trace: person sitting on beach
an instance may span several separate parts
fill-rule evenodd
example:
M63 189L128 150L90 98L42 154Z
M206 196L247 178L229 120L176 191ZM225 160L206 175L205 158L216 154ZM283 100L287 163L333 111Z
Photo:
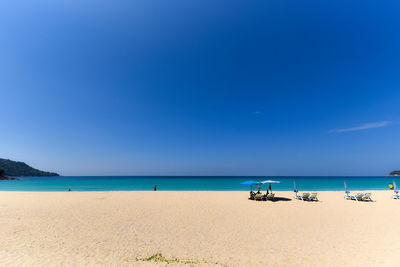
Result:
M254 193L251 189L250 194L250 199L254 199L255 194L256 196L255 191Z

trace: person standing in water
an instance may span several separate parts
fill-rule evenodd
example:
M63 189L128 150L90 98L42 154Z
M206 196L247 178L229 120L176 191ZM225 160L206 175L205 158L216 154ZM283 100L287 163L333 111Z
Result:
M154 189L154 191L157 191L157 186L155 184Z

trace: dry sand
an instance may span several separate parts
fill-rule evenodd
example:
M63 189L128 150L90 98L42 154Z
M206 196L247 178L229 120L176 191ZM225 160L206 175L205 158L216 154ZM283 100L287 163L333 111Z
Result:
M373 191L373 197L377 202L367 203L343 200L343 192L319 192L320 203L314 203L292 200L293 192L276 192L278 196L287 197L292 201L260 202L247 200L248 192L132 192L0 192L0 266L166 266L166 261L140 261L136 258L146 258L159 253L169 260L178 259L167 266L396 266L400 266L400 237L399 233L400 217L400 200L389 199L393 192L385 191Z

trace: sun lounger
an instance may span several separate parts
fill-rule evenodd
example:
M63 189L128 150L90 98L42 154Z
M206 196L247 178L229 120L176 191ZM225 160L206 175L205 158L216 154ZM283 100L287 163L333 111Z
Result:
M347 186L346 181L344 181L345 193L347 194L343 197L347 200L352 200L354 196L349 195L350 193L350 192Z
M308 200L309 200L310 193L303 193L301 197L300 196L301 200L305 201Z
M397 189L397 185L396 188L394 190L395 195L392 196L393 199L400 199L399 190Z
M298 195L295 195L294 197L295 199L302 200L302 196Z
M250 197L249 198L250 200L254 200L255 198L255 193L254 192L250 192Z
M270 200L274 201L274 198L275 194L273 193L271 193L267 195L267 200Z
M372 194L373 193L365 193L362 197L362 201L373 201L371 198Z
M365 194L363 193L359 193L354 196L351 196L351 199L354 200L359 201L363 201L363 198Z
M258 201L262 201L263 199L263 195L260 193L259 193L255 195L255 200Z
M311 194L308 198L309 201L319 201L317 197L317 194L319 193L311 193Z

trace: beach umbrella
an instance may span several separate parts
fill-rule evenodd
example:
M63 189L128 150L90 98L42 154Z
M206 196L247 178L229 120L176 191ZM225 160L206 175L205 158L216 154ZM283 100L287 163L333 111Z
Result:
M348 195L350 192L348 188L345 180L344 181L345 193Z
M399 193L399 189L398 191L397 186L394 180L393 181L394 191L397 195Z
M292 190L296 193L296 197L298 192L298 191L295 180L293 180L294 186L294 190Z
M246 182L242 182L241 185L256 185L260 184L260 182L254 181L244 181Z
M266 181L262 181L261 184L267 184L268 182L269 186L269 190L272 192L271 184L274 183L280 183L280 181L268 180L264 180Z
M260 183L261 182L253 181L244 181L246 182L242 182L241 185L250 185L251 187L251 192L252 190L252 186L255 185L259 185Z
M269 183L267 184L276 183L280 183L280 181L266 180L259 183L264 184Z

